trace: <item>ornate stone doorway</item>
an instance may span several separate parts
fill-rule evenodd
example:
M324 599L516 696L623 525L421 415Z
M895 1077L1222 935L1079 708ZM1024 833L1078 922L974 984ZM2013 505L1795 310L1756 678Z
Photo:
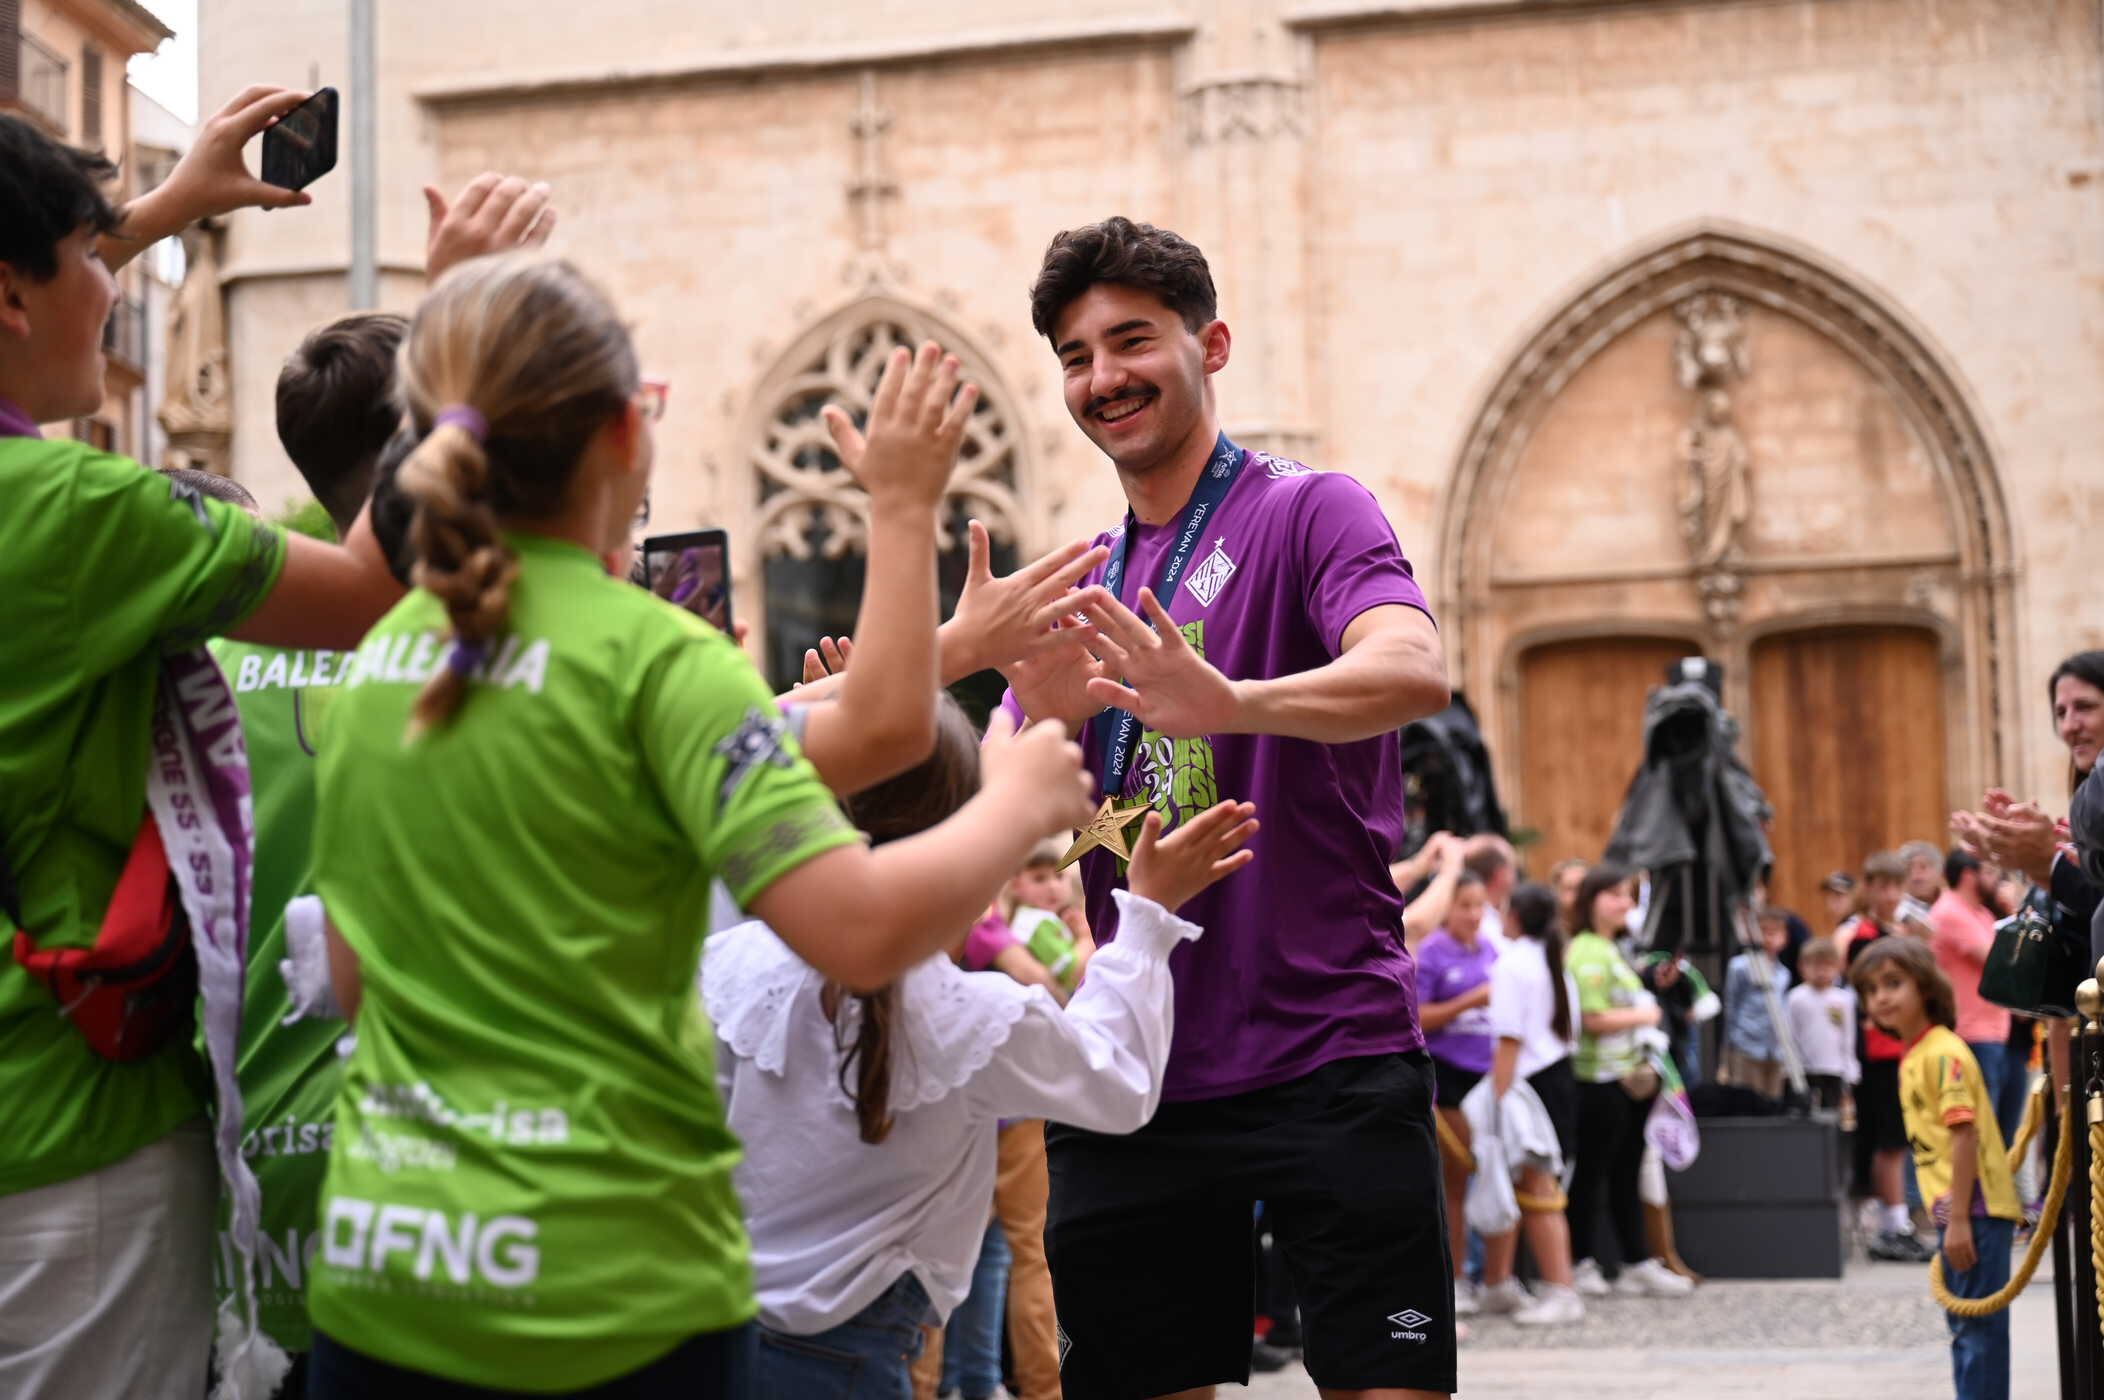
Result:
M1824 869L1857 863L1871 846L1942 834L1942 812L1998 772L2021 771L2022 705L2013 688L2013 568L2008 524L1987 443L1956 374L1890 303L1806 252L1742 230L1703 226L1622 260L1563 304L1514 352L1468 433L1443 505L1440 596L1454 677L1478 701L1517 820L1544 832L1537 858L1598 854L1602 801L1617 803L1633 769L1642 693L1659 680L1664 651L1708 654L1726 666L1727 702L1747 726L1750 760L1791 805L1780 826L1779 893L1804 904ZM1879 753L1898 743L1913 795L1873 821L1855 816L1867 797L1846 786L1794 782L1789 769L1815 732L1821 753ZM1836 698L1869 676L1917 695L1905 723ZM1574 773L1570 753L1589 754L1597 773Z

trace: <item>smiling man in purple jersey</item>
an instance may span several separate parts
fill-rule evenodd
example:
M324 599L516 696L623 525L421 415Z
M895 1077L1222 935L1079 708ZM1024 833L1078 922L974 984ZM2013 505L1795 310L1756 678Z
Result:
M1076 604L1089 622L1088 647L1006 667L1012 709L1077 730L1104 795L1158 809L1172 825L1228 797L1256 802L1264 827L1253 865L1202 895L1184 910L1208 935L1175 955L1176 1018L1162 1110L1143 1131L1121 1139L1053 1127L1047 1240L1065 1346L1061 1380L1069 1400L1210 1396L1214 1382L1247 1380L1252 1302L1251 1206L1262 1199L1301 1300L1309 1371L1325 1396L1378 1399L1447 1394L1455 1388L1454 1325L1430 1074L1388 861L1403 805L1395 728L1444 707L1449 697L1439 636L1393 532L1370 492L1350 478L1237 446L1221 432L1211 377L1228 364L1231 342L1202 253L1175 234L1116 217L1054 238L1032 292L1033 323L1059 356L1070 415L1116 469L1130 508ZM1099 849L1082 868L1098 941L1115 939L1116 858Z

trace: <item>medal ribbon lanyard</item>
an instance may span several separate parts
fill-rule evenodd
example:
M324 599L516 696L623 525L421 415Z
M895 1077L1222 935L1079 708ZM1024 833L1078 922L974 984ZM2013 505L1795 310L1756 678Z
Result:
M1153 591L1164 609L1168 608L1208 520L1215 514L1245 465L1245 453L1222 432L1217 439L1213 453L1177 523L1177 534ZM1100 718L1106 724L1101 770L1103 794L1114 799L1122 795L1132 755L1141 727L1128 711L1109 707ZM1107 563L1102 585L1123 604L1123 586L1126 558L1138 523L1128 507L1122 532Z

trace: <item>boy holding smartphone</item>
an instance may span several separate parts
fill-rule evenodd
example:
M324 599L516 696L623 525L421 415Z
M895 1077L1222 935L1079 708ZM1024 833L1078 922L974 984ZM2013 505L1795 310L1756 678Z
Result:
M36 424L94 413L103 398L102 330L116 295L111 269L196 220L244 207L293 208L310 198L253 179L241 150L305 93L249 87L204 124L195 146L161 187L119 209L99 188L115 171L106 159L61 146L21 119L0 122L0 429L0 586L10 600L10 625L0 629L0 851L13 885L0 914L0 1087L10 1120L0 1147L0 1394L195 1396L202 1392L211 1332L210 1244L217 1173L205 1117L208 1071L190 1036L164 1026L148 1051L134 1041L119 1059L100 1052L26 964L95 950L128 862L155 858L167 827L147 823L150 755L165 757L157 730L178 719L215 742L196 757L227 790L246 784L245 763L223 683L193 649L214 634L294 646L350 646L399 593L362 524L343 548L293 537L120 458L72 441L41 439ZM248 859L245 822L227 821L221 858L236 870ZM224 958L239 938L217 925L193 941L199 958ZM237 1154L222 1143L220 1166L244 1177ZM185 704L171 703L166 678L181 675Z

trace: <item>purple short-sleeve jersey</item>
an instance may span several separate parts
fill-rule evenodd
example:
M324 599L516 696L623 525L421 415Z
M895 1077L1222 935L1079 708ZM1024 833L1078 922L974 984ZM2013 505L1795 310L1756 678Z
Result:
M1174 952L1175 1026L1163 1097L1193 1101L1236 1094L1297 1078L1336 1059L1421 1049L1414 968L1400 938L1401 899L1387 870L1403 816L1399 747L1392 734L1340 746L1274 736L1234 734L1175 741L1149 730L1142 733L1128 770L1123 795L1156 806L1172 825L1227 799L1254 801L1263 825L1252 864L1199 895L1179 913L1206 931ZM1350 622L1372 608L1392 604L1430 610L1379 504L1359 482L1262 453L1246 453L1243 470L1205 527L1170 603L1170 615L1190 644L1233 680L1274 678L1319 668L1337 657ZM1116 937L1112 888L1124 884L1116 858L1098 850L1082 863L1089 918L1099 944ZM1177 528L1136 526L1125 569L1124 602L1159 579ZM1105 719L1087 723L1080 741L1100 785Z
M1444 929L1437 930L1418 945L1416 954L1418 1004L1422 1005L1453 1001L1489 982L1499 952L1493 939L1480 935L1472 946L1466 946ZM1427 1048L1433 1056L1463 1070L1482 1074L1491 1068L1495 1041L1489 1008L1481 1005L1462 1012L1439 1030L1427 1035Z

